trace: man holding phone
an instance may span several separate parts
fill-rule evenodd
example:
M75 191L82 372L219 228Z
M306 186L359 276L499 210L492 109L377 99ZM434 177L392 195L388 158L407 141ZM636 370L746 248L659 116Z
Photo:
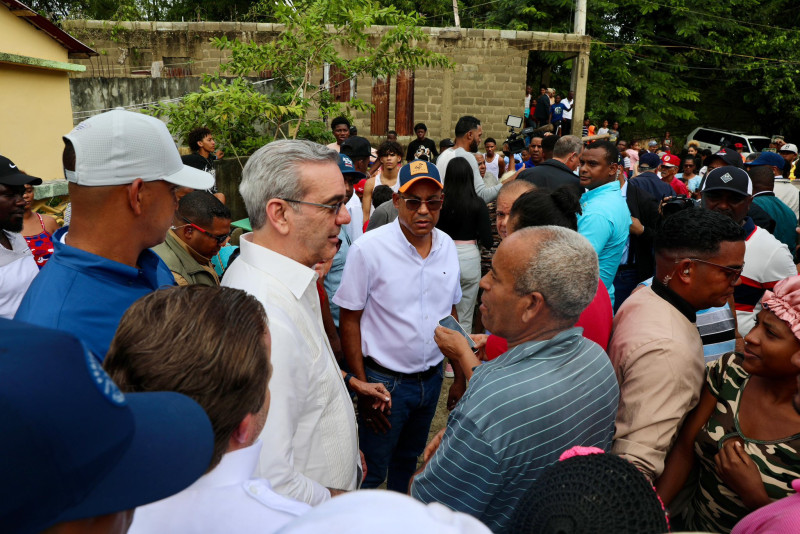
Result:
M340 286L332 301L340 307L340 333L349 371L360 380L383 383L392 395L392 409L386 413L373 409L371 400L359 398L359 442L367 462L367 475L362 488L377 488L388 476L387 489L406 493L419 456L423 451L439 397L443 378L442 355L433 338L439 320L449 314L455 314L455 304L461 300L459 265L454 242L446 234L435 228L443 201L442 184L436 165L417 159L402 168L399 174L399 191L392 196L399 217L393 222L365 234L351 245ZM459 368L447 402L453 407L467 386Z

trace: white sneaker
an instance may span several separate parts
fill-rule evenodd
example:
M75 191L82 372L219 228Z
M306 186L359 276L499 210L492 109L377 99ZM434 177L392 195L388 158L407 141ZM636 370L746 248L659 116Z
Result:
M451 363L448 362L445 367L444 376L447 378L454 378L454 372Z

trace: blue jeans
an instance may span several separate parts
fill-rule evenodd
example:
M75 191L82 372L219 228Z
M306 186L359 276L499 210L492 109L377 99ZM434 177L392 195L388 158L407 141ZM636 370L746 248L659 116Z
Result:
M392 428L385 434L375 432L363 421L363 417L359 414L359 444L367 462L367 475L362 485L363 489L375 489L387 478L388 471L387 489L407 494L409 482L416 469L417 461L427 442L430 426L435 413L443 379L443 367L440 363L438 370L426 379L400 378L381 373L367 367L365 371L368 382L378 382L383 383L392 396L391 415L387 416Z

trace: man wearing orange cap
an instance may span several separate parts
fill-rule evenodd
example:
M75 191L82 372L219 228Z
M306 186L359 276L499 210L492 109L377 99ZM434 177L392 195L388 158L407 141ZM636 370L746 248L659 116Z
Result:
M340 336L350 372L359 380L383 383L392 394L392 411L387 414L373 408L371 400L359 397L359 442L367 464L367 475L361 487L376 488L388 477L387 489L406 493L419 456L425 447L432 419L435 413L443 378L443 355L432 339L439 320L455 313L455 304L461 300L459 265L455 245L449 236L435 228L443 202L442 185L436 165L422 160L414 160L401 169L398 177L399 189L393 196L393 203L398 211L398 219L365 234L351 245L339 289L332 300L340 309ZM448 398L454 405L466 387L460 370Z

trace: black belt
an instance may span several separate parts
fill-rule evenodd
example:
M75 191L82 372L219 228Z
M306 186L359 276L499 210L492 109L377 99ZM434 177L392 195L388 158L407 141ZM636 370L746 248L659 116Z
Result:
M365 356L364 361L365 367L380 373L397 378L409 378L417 380L424 380L429 378L441 369L441 363L428 368L427 370L421 372L411 373L403 373L391 370L381 365L369 356Z

